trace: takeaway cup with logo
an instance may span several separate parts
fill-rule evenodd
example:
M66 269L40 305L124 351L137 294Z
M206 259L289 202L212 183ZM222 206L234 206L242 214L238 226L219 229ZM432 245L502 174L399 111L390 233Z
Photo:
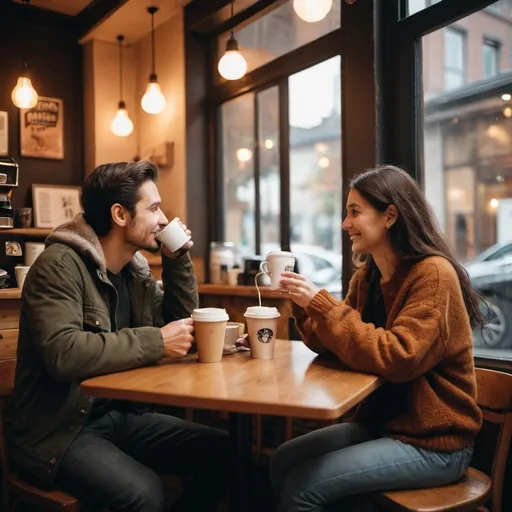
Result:
M187 235L183 229L180 225L180 220L176 217L164 228L154 237L169 249L169 251L174 252L183 247L191 238L191 236Z
M226 326L229 317L225 309L219 308L200 308L194 310L191 316L194 322L194 332L199 360L200 362L207 363L220 362L222 358L224 345Z
M277 330L277 324L280 314L276 307L254 306L248 307L244 315L246 319L249 337L249 342L251 357L257 359L274 359L275 341Z
M267 259L261 263L260 270L266 274L271 278L271 288L275 289L279 288L279 283L281 279L281 274L284 272L293 272L295 261L295 257L292 253L284 251L272 251L267 255Z

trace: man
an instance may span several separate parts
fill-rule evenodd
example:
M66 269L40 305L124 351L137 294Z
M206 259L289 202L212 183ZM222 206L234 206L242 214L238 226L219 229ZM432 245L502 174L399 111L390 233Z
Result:
M197 287L188 250L194 244L190 241L173 255L162 246L164 293L160 290L139 250L158 251L160 243L154 237L168 222L160 207L161 201L156 185L157 169L151 162L100 165L85 182L82 193L83 214L53 231L46 241L46 248L29 271L23 290L15 387L6 412L6 423L11 455L16 467L41 485L58 487L72 494L93 510L158 512L164 510L163 488L158 473L177 473L182 477L184 492L173 505L172 511L214 511L223 497L226 484L227 434L167 415L148 412L132 403L97 399L82 395L79 382L92 376L125 370L158 362L164 357L180 358L186 355L194 339L191 313L198 303Z

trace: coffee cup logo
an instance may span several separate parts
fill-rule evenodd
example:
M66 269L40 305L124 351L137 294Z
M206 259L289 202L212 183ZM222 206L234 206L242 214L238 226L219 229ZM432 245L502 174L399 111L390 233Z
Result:
M294 268L293 265L287 265L285 268L285 272L293 272Z
M268 328L263 328L259 330L258 329L257 335L258 341L262 343L270 343L272 340L274 335L272 330Z

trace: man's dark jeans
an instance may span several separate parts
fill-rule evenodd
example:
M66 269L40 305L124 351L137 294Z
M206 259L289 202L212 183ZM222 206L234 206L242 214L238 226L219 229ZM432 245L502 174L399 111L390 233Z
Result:
M89 422L70 446L61 462L57 475L56 485L61 489L70 493L88 508L92 510L161 512L165 510L163 486L158 474L175 474L182 477L183 492L171 508L172 512L191 511L206 512L216 510L223 498L227 489L229 456L228 436L225 432L182 420L172 416L155 413L137 414L111 410L99 418Z

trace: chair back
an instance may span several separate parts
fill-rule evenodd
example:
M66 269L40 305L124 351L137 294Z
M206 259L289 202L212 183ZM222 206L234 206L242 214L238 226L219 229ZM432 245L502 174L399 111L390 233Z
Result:
M1 474L2 504L4 510L9 510L9 488L8 479L9 471L7 451L3 425L3 414L7 400L13 389L14 385L14 378L16 366L16 359L7 359L5 360L0 360L0 466Z
M512 434L512 375L502 372L488 369L476 368L477 392L477 402L482 411L484 420L499 426L498 438L492 461L491 477L492 483L492 512L501 512L502 506L503 485L508 459Z

